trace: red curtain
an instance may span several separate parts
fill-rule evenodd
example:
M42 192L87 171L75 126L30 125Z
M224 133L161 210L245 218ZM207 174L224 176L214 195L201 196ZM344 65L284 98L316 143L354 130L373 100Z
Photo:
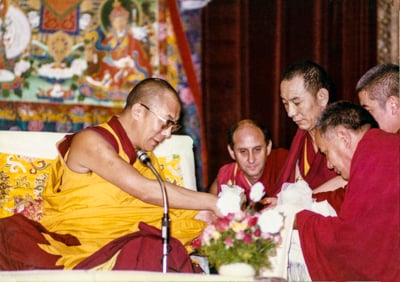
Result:
M377 63L377 22L377 0L350 1L346 0L290 0L215 0L210 2L203 12L203 60L202 69L203 109L205 136L207 143L209 178L212 181L221 165L230 160L226 149L227 139L226 132L233 123L244 118L253 118L265 123L272 133L274 147L289 147L296 128L292 121L288 119L279 97L279 76L285 68L298 60L311 59L323 66L335 82L338 99L357 101L354 89L359 78L368 69Z

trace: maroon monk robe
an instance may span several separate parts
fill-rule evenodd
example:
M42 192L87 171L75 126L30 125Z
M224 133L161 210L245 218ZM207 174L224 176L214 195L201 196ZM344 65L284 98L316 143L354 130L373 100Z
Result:
M273 193L274 185L278 177L280 172L284 166L285 163L288 156L288 150L280 148L276 148L278 149L273 149L267 159L267 163L265 169L262 180L264 184L265 186L266 184L266 195L270 196L274 194Z
M118 255L113 266L113 270L131 270L154 271L162 271L163 263L163 257L161 230L140 221L138 231L125 235L114 240L109 243L89 257L78 264L74 269L91 269L108 261L119 251ZM178 239L171 237L169 242L168 263L168 268L167 272L182 272L186 273L201 272L199 269L195 268L191 261L190 257L182 243Z
M283 183L288 182L295 182L296 163L299 159L300 171L303 178L309 185L311 189L315 189L328 180L336 176L335 172L327 168L325 156L319 153L315 153L309 133L306 131L298 129L290 147L289 155L276 183L274 191L276 194L280 192ZM304 144L307 139L308 146L307 151L310 168L307 174L304 176Z
M280 192L283 183L287 182L294 183L295 179L296 164L299 159L300 172L303 178L308 184L312 190L317 188L324 183L332 178L336 177L336 173L334 171L327 168L327 164L325 156L314 150L311 137L307 131L300 129L298 129L290 147L289 155L283 168L281 171L272 191L275 196ZM327 200L336 211L338 212L344 196L344 189L338 187L337 191L332 191L315 194L312 196L318 201ZM307 141L307 157L310 167L306 175L304 171L304 145Z
M29 219L20 214L17 214L12 216L0 219L0 270L21 270L44 269L63 269L63 266L56 265L57 260L61 257L47 253L38 246L38 244L49 244L43 234L48 234L56 240L70 246L80 245L79 240L73 236L66 234L58 234L48 231L39 223Z
M382 131L378 129L371 129L365 135L358 145L352 160L349 179L343 204L337 217L324 217L310 211L303 211L297 214L297 226L299 231L301 246L310 275L313 280L329 280L344 281L355 280L400 281L400 210L399 206L400 192L400 136Z

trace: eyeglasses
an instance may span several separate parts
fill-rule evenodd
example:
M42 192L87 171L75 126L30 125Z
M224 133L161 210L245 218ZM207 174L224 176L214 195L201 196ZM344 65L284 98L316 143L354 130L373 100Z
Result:
M181 125L177 122L172 120L166 119L162 117L150 109L147 105L140 103L141 107L142 106L157 117L157 118L163 122L162 130L166 130L170 128L172 133L178 131L181 127Z

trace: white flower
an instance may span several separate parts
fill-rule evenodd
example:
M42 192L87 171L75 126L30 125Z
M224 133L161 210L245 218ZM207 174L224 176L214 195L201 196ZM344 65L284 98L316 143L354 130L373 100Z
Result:
M233 186L223 185L221 186L222 190L218 195L217 206L221 213L225 216L230 213L236 213L241 211L242 202L243 198L242 196L244 190L237 186Z
M279 232L283 225L283 215L276 210L274 209L267 209L269 210L264 210L259 217L257 222L262 232L265 233L275 234Z
M230 193L234 193L241 196L244 192L244 189L239 186L235 185L228 185L222 184L221 187L221 192L219 194L220 197L220 194L226 192L224 191L228 191Z
M256 202L260 201L264 195L265 194L264 189L264 187L262 183L260 182L256 182L255 184L251 186L250 195L250 197L251 201Z

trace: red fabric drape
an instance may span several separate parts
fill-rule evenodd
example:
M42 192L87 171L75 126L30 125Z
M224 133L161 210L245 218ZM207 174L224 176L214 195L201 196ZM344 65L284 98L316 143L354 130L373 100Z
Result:
M216 176L219 167L230 159L226 149L227 140L226 133L230 126L240 119L250 117L265 123L272 133L274 147L288 148L297 128L293 122L289 120L283 107L279 95L279 80L281 72L294 62L305 59L311 59L323 66L335 82L338 99L358 101L354 91L356 83L363 73L377 63L376 20L377 9L376 0L350 1L339 0L335 1L321 1L307 0L303 1L261 0L219 0L210 2L203 12L203 45L202 82L205 128L209 161L208 167L210 180Z

